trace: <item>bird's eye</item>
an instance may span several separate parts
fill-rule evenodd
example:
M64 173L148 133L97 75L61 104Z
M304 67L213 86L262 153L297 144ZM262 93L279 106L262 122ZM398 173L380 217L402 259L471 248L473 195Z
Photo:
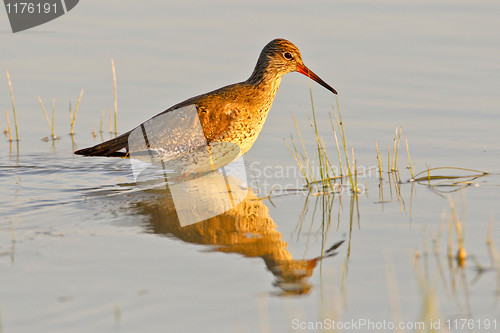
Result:
M293 58L292 54L289 52L285 52L284 51L283 56L286 60L292 60Z

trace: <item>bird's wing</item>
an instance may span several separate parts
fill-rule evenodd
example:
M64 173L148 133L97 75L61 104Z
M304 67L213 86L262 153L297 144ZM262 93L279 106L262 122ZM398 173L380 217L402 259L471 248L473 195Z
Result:
M161 113L140 125L130 132L128 139L128 152L130 157L155 164L159 162L169 164L170 168L185 171L207 171L216 169L231 162L239 156L240 150L238 146L230 142L219 142L212 140L207 140L199 115L200 110L194 103ZM216 124L210 127L217 128Z
M169 112L162 113L146 121L131 131L128 140L128 149L130 154L136 153L147 150L160 150L169 154L176 154L201 148L206 146L207 144L198 115L196 105L191 104L189 105L169 110Z

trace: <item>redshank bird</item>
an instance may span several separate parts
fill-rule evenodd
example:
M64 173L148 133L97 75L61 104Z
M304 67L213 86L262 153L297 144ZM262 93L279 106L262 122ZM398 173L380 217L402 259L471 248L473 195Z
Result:
M146 150L150 156L155 155L163 163L174 160L168 167L184 173L199 172L217 169L229 163L249 150L257 138L262 128L280 84L283 75L293 71L304 74L335 94L336 90L329 85L305 66L298 48L292 43L284 39L274 39L265 46L261 52L254 70L250 77L245 81L227 86L186 100L171 107L128 132L110 140L94 146L76 151L75 154L90 156L110 156L133 157Z

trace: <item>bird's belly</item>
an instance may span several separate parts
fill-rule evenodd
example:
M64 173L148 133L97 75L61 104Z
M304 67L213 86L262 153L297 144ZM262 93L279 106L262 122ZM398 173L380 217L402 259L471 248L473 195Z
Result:
M226 131L220 141L225 142L230 142L238 146L240 150L239 156L241 156L247 152L252 146L255 142L262 128L266 117L261 117L250 121L247 119L239 120L235 120L228 131Z

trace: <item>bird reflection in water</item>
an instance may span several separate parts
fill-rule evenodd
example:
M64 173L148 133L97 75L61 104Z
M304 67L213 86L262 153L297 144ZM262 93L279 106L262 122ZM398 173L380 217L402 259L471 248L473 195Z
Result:
M215 251L227 253L236 253L250 258L259 257L263 259L267 268L275 277L274 285L280 288L278 294L283 296L307 294L311 289L312 285L308 281L319 261L336 254L335 250L344 242L338 242L325 251L322 256L310 259L297 260L293 258L275 223L269 214L269 210L262 200L257 197L253 191L246 188L237 177L233 177L221 172L212 172L201 176L197 176L182 180L182 192L189 195L184 198L186 205L179 203L179 197L175 198L173 188L179 185L171 182L162 188L150 189L144 192L154 195L154 200L144 200L135 205L141 215L148 217L148 227L153 233L173 236L185 242L210 246ZM211 217L199 222L183 226L182 218L194 212L203 212ZM227 205L228 189L230 189L230 197L233 206L217 215L212 213L219 211L221 206Z

